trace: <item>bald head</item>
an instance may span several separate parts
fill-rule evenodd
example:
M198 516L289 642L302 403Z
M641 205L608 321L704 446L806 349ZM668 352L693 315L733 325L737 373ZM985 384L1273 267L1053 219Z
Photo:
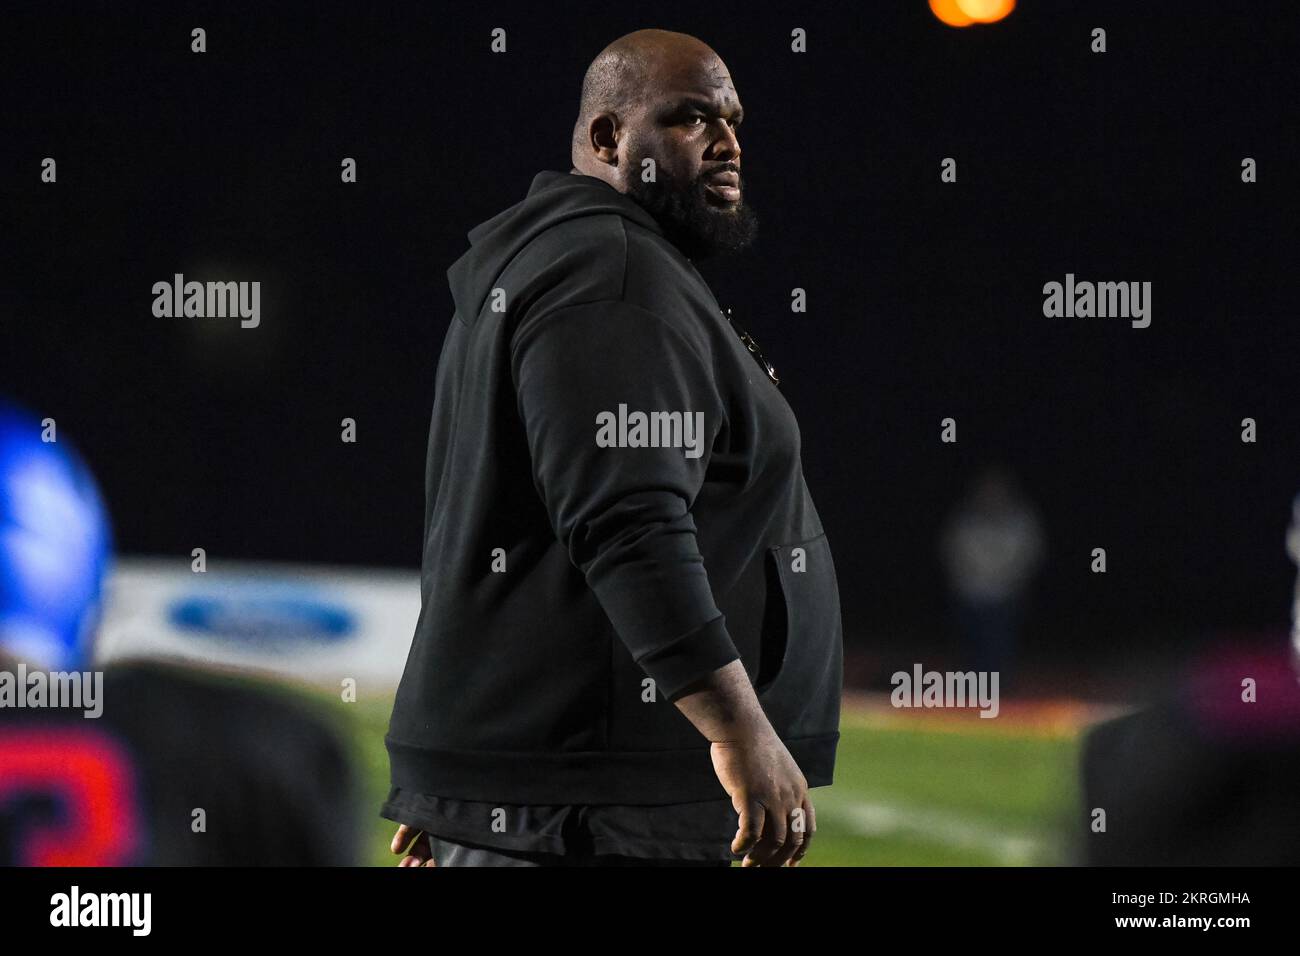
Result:
M602 50L589 66L583 80L579 109L572 136L572 158L575 169L592 174L585 166L590 146L591 123L602 114L615 114L623 124L662 94L665 84L696 68L715 66L726 72L717 53L700 40L687 34L657 29L643 29L621 36Z

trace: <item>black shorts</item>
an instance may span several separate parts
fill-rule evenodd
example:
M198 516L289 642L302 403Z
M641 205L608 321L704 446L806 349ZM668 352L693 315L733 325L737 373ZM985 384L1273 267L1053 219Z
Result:
M499 867L562 866L653 866L730 867L732 861L662 859L606 854L559 854L491 848L462 844L430 835L428 839L435 866L486 866Z

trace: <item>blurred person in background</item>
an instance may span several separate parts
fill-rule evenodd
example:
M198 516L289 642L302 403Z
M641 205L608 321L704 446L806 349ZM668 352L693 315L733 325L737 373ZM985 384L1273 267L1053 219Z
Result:
M1025 597L1031 580L1042 564L1045 547L1041 522L1031 502L1023 495L1013 474L1001 464L984 467L968 492L948 519L941 533L940 549L952 597L955 620L964 652L969 655L971 666L978 671L999 672L1001 689L1007 691L1019 646L1019 633L1025 610Z
M356 861L359 804L348 759L333 731L321 719L275 694L243 682L159 662L138 661L113 666L99 676L91 669L112 548L108 516L93 476L79 456L29 414L0 403L0 865L345 865ZM75 707L54 689L78 687Z

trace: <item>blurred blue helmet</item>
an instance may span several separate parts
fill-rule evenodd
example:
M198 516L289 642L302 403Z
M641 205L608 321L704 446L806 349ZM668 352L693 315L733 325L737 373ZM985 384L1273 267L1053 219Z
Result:
M44 442L41 421L13 406L0 402L0 650L30 665L51 670L84 670L91 661L102 601L103 584L111 560L111 534L106 510L93 476L80 458L61 441Z

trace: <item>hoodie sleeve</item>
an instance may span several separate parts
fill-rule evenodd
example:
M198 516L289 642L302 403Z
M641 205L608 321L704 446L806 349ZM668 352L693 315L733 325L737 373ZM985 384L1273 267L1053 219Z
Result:
M534 481L557 536L595 594L622 641L665 698L672 699L691 682L740 657L714 599L697 542L691 508L702 485L713 440L723 424L723 409L710 368L682 333L655 314L617 299L564 307L536 319L525 318L514 334L511 370L531 457ZM679 412L694 425L702 419L702 434L683 428L691 447L602 447L598 440L603 424L605 440L619 435L620 404L631 413Z

